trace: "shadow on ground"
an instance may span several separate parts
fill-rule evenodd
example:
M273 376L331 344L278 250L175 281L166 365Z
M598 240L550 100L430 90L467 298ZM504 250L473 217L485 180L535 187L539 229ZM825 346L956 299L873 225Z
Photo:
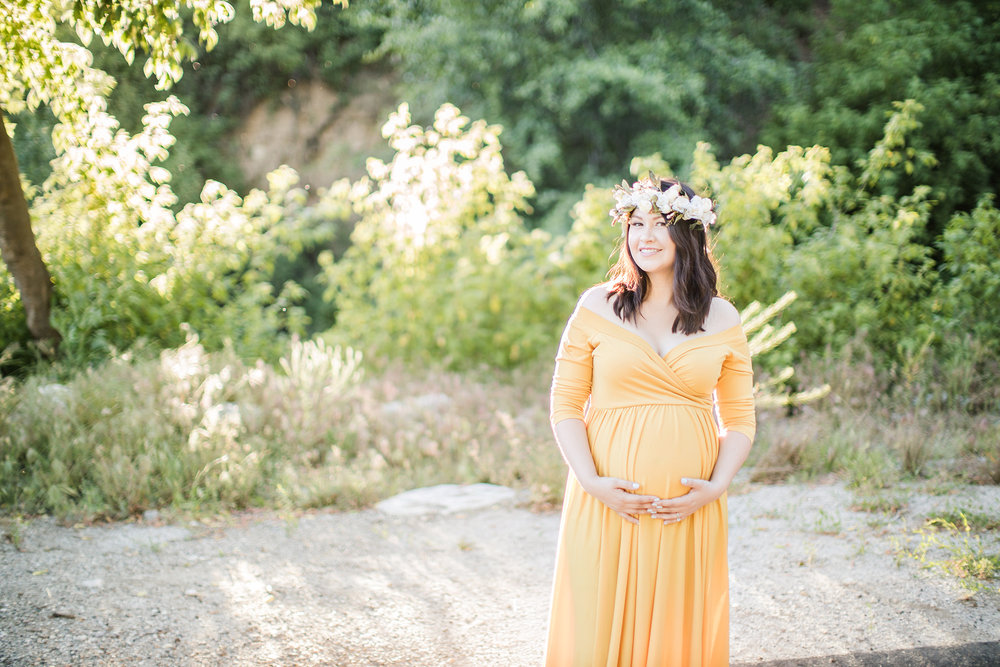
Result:
M733 667L815 667L833 665L839 667L949 667L959 665L966 667L997 667L1000 663L1000 642L980 642L944 647L931 647L886 651L861 652L852 654L760 662L745 662L735 663Z

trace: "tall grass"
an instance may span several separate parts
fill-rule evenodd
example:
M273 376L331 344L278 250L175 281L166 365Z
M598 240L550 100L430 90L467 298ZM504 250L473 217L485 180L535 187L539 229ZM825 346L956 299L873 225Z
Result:
M323 505L345 508L362 506L400 490L440 482L485 481L533 488L539 501L551 501L561 490L562 465L548 437L546 380L439 373L413 374L391 369L363 379L358 354L317 343L295 341L277 365L243 362L230 352L208 354L193 336L185 345L150 359L120 358L60 383L36 376L17 387L8 379L0 391L0 502L7 511L34 513L49 512L72 518L123 518L154 506L215 511L249 506L300 507Z
M828 398L791 411L763 410L759 416L758 440L750 459L754 478L761 481L835 474L861 490L882 490L903 479L920 480L948 479L972 483L1000 484L1000 389L986 377L997 361L984 350L968 349L963 356L948 355L946 364L935 359L927 349L895 372L878 371L861 339L838 355L828 354L824 359L803 359L795 368L806 382L819 377L833 386Z
M0 510L16 513L53 513L70 519L123 518L153 507L208 513L249 506L356 508L406 489L442 482L491 482L529 489L534 502L553 506L561 499L566 470L551 437L547 417L550 368L547 364L508 372L482 370L459 373L388 366L363 374L359 354L313 342L292 341L278 364L247 363L228 351L208 353L193 336L184 346L155 355L121 356L97 368L50 377L34 376L21 383L0 380ZM901 480L1000 484L1000 412L942 401L941 389L975 397L977 404L997 400L986 384L959 366L939 366L926 359L905 378L875 370L861 341L846 357L803 360L796 366L802 387L830 383L830 395L806 405L760 408L757 439L748 464L752 480L769 482L834 476L874 498Z

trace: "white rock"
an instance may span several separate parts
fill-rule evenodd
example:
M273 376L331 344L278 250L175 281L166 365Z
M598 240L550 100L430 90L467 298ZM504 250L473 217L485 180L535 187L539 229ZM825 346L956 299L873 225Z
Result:
M402 493L382 501L376 505L377 509L387 514L407 516L426 514L445 514L485 508L499 503L515 501L517 493L514 489L497 485L480 483L471 485L446 484L416 489Z
M409 398L404 400L393 401L383 404L382 409L383 413L388 414L406 414L424 412L434 412L446 407L452 403L452 399L448 395L441 393L431 393Z
M47 400L51 406L66 409L73 397L73 392L66 385L55 383L42 385L37 388L38 394Z

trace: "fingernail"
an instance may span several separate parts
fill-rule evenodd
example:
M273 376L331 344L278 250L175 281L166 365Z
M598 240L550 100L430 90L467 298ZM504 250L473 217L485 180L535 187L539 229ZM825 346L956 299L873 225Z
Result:
M633 489L637 489L639 488L639 484L634 482L632 483L632 487Z
M683 485L688 485L690 480L687 478L683 478L680 480Z

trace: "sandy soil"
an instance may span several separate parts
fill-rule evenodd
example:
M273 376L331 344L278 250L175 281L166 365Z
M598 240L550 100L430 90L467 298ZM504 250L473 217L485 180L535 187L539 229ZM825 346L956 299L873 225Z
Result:
M49 519L36 519L16 530L8 523L0 553L0 665L64 664L139 665L535 665L540 664L559 515L502 506L458 514L403 518L372 510L353 513L317 513L288 517L256 512L219 521L169 525L132 523L64 528ZM732 661L748 662L1000 640L1000 595L984 591L971 596L950 577L896 554L927 515L949 508L995 512L1000 503L998 487L964 487L939 496L912 494L904 515L889 516L852 510L853 494L838 485L751 486L731 498Z

